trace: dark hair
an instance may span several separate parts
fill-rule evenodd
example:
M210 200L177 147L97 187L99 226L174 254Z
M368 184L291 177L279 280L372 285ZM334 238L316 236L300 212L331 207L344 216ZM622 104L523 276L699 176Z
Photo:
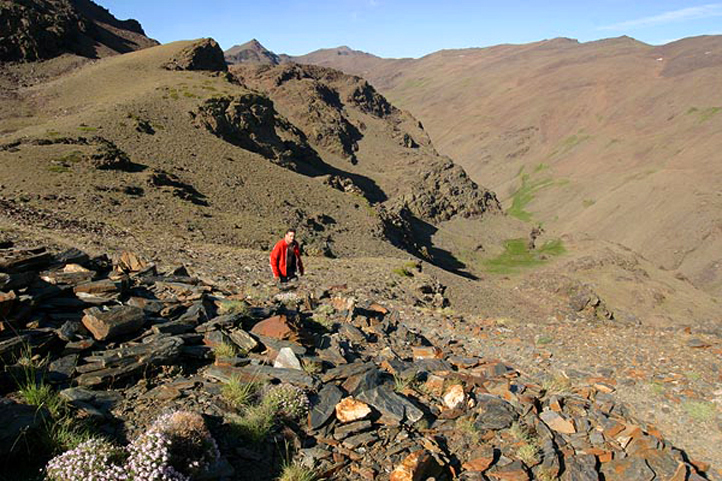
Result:
M285 234L287 234L291 232L296 233L296 229L294 228L288 228Z

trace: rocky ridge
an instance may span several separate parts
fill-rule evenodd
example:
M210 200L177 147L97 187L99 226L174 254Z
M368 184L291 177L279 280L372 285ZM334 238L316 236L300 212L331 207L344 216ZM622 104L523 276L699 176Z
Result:
M23 370L24 349L32 348L32 359L48 359L39 370L43 380L58 390L76 415L96 420L114 440L134 439L158 414L178 409L203 413L222 455L210 474L213 479L271 479L280 460L274 446L283 440L294 449L296 461L323 477L352 480L375 479L396 481L422 479L508 480L549 479L663 479L686 480L716 479L706 464L689 460L683 451L671 445L655 427L631 416L626 407L614 398L614 383L602 375L573 383L553 376L534 377L451 337L425 336L420 326L404 322L400 312L383 306L388 300L362 298L342 285L307 291L301 285L251 296L251 287L242 283L231 286L196 277L183 266L163 272L154 264L126 251L116 256L90 256L76 249L54 253L42 248L17 248L7 241L0 246L0 356L5 371L0 380L3 396L0 425L0 450L8 461L25 449L17 437L29 439L49 420L42 407L36 416L17 391L17 373ZM296 423L279 417L267 435L252 445L233 429L244 410L229 404L222 387L231 382L258 382L293 386L303 391L310 401L308 416ZM424 284L413 301L430 307L446 305L442 287L419 271L418 278Z

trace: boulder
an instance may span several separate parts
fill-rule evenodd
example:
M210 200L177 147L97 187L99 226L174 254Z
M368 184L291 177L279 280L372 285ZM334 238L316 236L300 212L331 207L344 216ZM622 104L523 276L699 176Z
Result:
M335 406L336 418L343 423L347 423L363 419L371 413L371 409L367 404L352 397L346 397Z
M145 317L144 311L140 308L129 306L119 306L106 311L102 311L97 308L92 308L85 310L85 314L82 319L82 323L93 335L96 340L105 340L112 339L125 334L129 334L137 331L143 326Z
M210 38L205 38L196 41L183 49L176 55L162 66L168 70L200 70L220 72L226 72L228 69L223 52L217 42Z

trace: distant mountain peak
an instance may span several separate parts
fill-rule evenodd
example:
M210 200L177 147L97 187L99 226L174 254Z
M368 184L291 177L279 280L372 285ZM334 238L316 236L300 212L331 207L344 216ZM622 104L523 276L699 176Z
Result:
M256 64L278 65L281 61L278 55L264 47L257 39L254 38L242 44L234 46L224 52L227 64L251 63Z

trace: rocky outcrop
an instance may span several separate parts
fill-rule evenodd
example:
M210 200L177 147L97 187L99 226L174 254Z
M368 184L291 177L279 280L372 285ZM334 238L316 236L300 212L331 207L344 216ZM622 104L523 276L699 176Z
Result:
M197 126L205 128L210 132L226 141L245 149L259 154L279 164L294 170L306 170L310 167L320 167L321 162L314 150L310 147L303 132L277 113L272 102L266 97L252 93L239 96L212 98L204 102L194 114L194 121Z
M462 168L447 158L438 155L420 124L408 114L394 107L363 79L326 68L308 65L285 64L278 66L235 66L231 70L245 85L264 92L284 115L305 133L310 143L319 151L337 155L355 164L361 159L360 144L367 132L373 137L371 149L378 152L380 143L387 157L383 166L375 166L381 179L395 169L403 180L389 187L387 210L383 213L387 232L400 245L408 245L410 234L402 234L409 219L405 212L427 222L442 222L456 217L477 218L488 212L501 212L500 204L494 193L475 184Z
M224 72L228 70L222 51L218 43L214 40L210 38L205 38L197 41L181 50L179 53L163 65L163 68L170 70L199 70L219 72Z
M0 51L0 61L32 61L52 58L64 53L72 53L86 57L95 58L113 54L129 52L158 44L154 40L147 38L140 24L136 20L119 21L106 10L89 0L20 0L0 3Z
M477 218L488 212L496 213L501 212L501 206L494 192L480 187L469 178L464 170L447 158L440 158L429 168L417 174L416 178L412 178L406 191L392 202L398 206L405 206L415 215L421 219L432 222L439 222L446 221L458 216L465 218Z
M295 124L304 131L313 145L330 153L346 158L352 163L356 162L356 152L358 148L358 142L363 136L358 126L351 121L344 109L344 102L338 87L332 83L342 79L343 74L316 67L287 64L273 69L266 66L231 69L248 85L266 92Z

